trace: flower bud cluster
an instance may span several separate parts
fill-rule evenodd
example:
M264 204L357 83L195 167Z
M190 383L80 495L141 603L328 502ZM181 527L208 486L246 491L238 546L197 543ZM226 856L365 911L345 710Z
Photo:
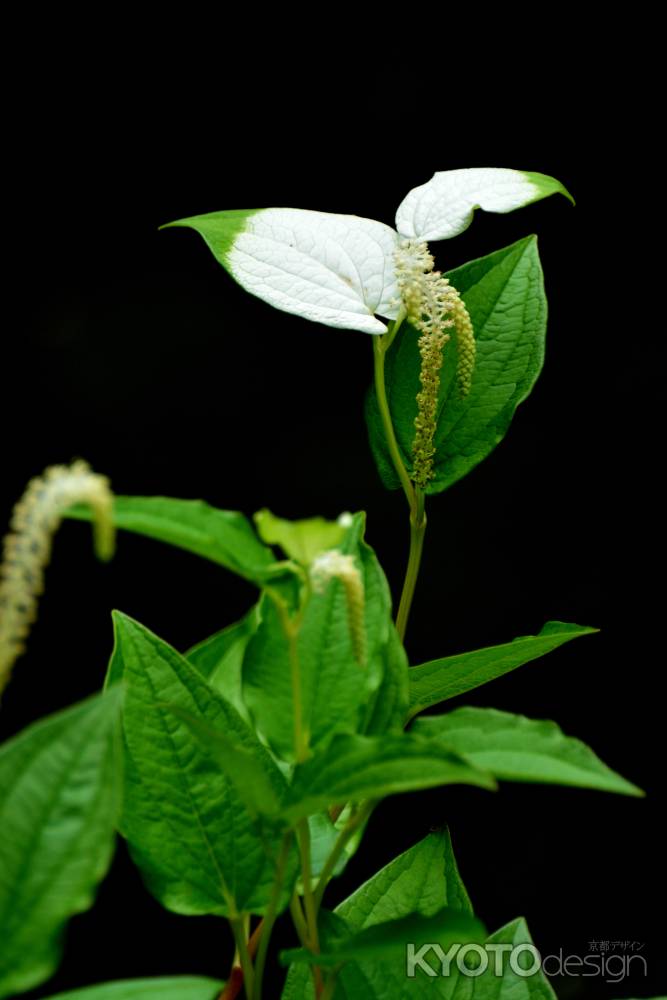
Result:
M470 389L475 357L475 342L470 316L458 292L440 272L433 270L434 260L426 243L408 240L401 243L395 252L395 261L397 281L408 320L420 333L418 344L421 359L420 374L421 388L417 396L418 411L415 420L415 435L412 446L413 458L413 480L424 489L434 475L433 460L436 450L434 445L444 348L454 332L457 343L457 384L461 395L466 396Z

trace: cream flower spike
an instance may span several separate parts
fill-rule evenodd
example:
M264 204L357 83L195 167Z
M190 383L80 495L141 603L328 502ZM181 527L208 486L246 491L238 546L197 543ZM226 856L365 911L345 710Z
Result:
M381 222L356 216L289 208L275 208L222 211L177 220L160 228L189 227L199 232L218 261L244 289L278 309L324 325L379 335L387 332L386 320L396 319L400 307L393 256L401 238L421 241L444 239L456 235L469 225L476 206L494 212L507 212L558 192L573 200L561 183L547 175L500 168L478 168L437 172L431 181L410 191L398 209L395 230Z
M355 658L360 665L364 665L366 658L366 640L364 618L365 600L364 587L361 574L352 555L345 555L335 548L319 554L312 563L310 569L311 582L315 591L322 594L330 581L336 579L342 583L345 591L350 637Z
M14 509L8 534L4 542L4 556L0 572L0 695L8 682L14 662L24 650L26 637L36 616L37 600L43 589L44 569L49 562L53 537L66 510L78 502L91 506L94 517L95 550L100 559L109 560L114 552L114 529L112 515L113 498L107 478L93 473L85 462L78 461L69 466L52 466L44 474L31 480L23 496Z

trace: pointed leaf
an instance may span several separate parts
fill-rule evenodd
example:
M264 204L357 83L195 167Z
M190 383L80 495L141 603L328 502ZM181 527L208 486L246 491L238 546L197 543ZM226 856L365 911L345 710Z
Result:
M470 168L436 172L430 181L410 191L397 210L396 225L399 233L404 237L426 241L448 239L464 231L472 221L474 212L477 208L496 213L507 213L556 193L561 193L573 203L572 197L562 184L554 178L544 174L503 168Z
M370 737L341 735L334 738L327 748L296 768L283 808L284 816L293 821L338 803L382 798L392 794L454 783L470 784L489 789L495 788L495 783L487 772L467 765L458 755L441 749L435 740L423 740L410 734L394 735L388 734L381 737Z
M173 649L134 620L116 613L117 654L122 658L125 695L123 718L126 758L126 789L121 829L151 891L167 909L186 914L228 914L233 904L240 911L262 913L268 901L273 878L273 865L266 852L267 846L277 854L277 832L252 818L234 782L224 775L211 755L201 747L200 740L169 706L175 706L223 735L233 745L263 769L279 801L284 793L284 779L262 744L236 711L207 684L198 671Z
M408 673L410 694L409 718L431 706L469 691L511 671L524 664L542 656L574 638L595 633L598 629L559 622L547 622L537 636L521 636L511 642L438 659L410 668Z
M113 514L115 527L171 544L217 563L253 582L263 583L275 561L270 550L260 542L248 520L238 512L217 509L200 500L184 500L165 497L147 497L115 496ZM81 520L91 520L91 514L87 507L79 506L70 509L65 516Z
M484 973L475 978L467 979L469 993L463 994L474 1000L533 1000L556 1000L556 996L548 980L539 968L530 975L522 975L514 971L507 952L499 950L497 946L510 945L515 948L529 946L534 950L534 945L524 918L517 918L497 931L489 937L487 943L496 947L489 956L489 966ZM515 954L515 963L525 971L532 969L538 954L535 948L534 953ZM498 975L495 963L499 964Z
M317 555L327 550L337 548L343 541L347 532L350 515L342 515L339 520L333 521L318 517L292 521L277 517L266 508L253 515L260 538L269 545L279 545L287 557L304 566L309 566Z
M580 740L564 735L556 723L544 720L535 720L494 709L465 707L441 716L423 717L415 721L410 731L430 741L435 740L442 746L459 754L475 766L488 771L500 780L568 785L637 796L645 794L640 789L610 769Z
M374 314L393 318L397 311L392 303L398 296L393 270L393 254L398 238L394 230L382 223L358 217L297 209L272 208L215 212L175 221L167 225L189 227L199 232L219 262L243 288L275 307L325 325L381 335L387 327Z
M254 635L259 624L258 606L254 606L240 621L218 632L199 643L185 653L186 659L196 667L214 689L236 708L243 718L248 722L248 713L242 698L242 664L250 638Z
M32 725L0 748L0 997L10 997L38 985L54 972L61 958L63 928L70 917L91 907L97 886L107 872L112 856L119 801L120 780L117 730L119 711L118 691L93 698Z
M280 953L283 964L295 963L333 967L345 962L390 961L399 959L404 966L407 942L412 942L419 947L426 942L438 942L446 952L452 944L484 940L484 927L473 915L445 907L432 915L426 916L420 913L412 913L397 919L372 925L346 937L341 937L331 942L330 948L324 948L316 954L306 948L290 949Z
M436 433L435 438L434 475L425 492L439 493L464 476L494 449L505 435L517 406L529 395L543 365L546 318L546 303L536 238L530 237L446 274L463 297L471 317L478 349L470 394L461 399L456 384L456 338L444 346ZM386 357L386 390L397 439L406 468L411 472L420 366L417 331L408 323L402 325ZM384 485L391 489L400 485L387 450L374 387L367 396L366 412L371 445Z
M354 928L360 929L380 922L405 916L412 912L432 915L445 906L472 914L472 905L459 873L454 855L449 831L444 829L432 833L400 855L379 871L341 903L335 910Z
M430 916L438 913L444 905L467 914L473 914L470 901L458 871L448 831L444 830L431 834L396 858L374 875L336 908L336 915L343 919L350 930L358 931L381 924L385 921L402 919L415 912ZM405 974L405 954L391 969L386 961L366 961L347 966L339 975L338 986L344 998L385 996L394 1000L411 1000L422 995L423 980L409 980ZM290 968L282 1000L310 1000L313 996L310 972L301 965L294 965ZM443 980L432 986L435 996L450 998L449 983Z
M409 701L409 682L410 672L406 652L395 628L391 624L389 637L384 649L384 674L380 687L369 703L367 718L361 730L368 735L380 734L387 732L400 732L404 727Z

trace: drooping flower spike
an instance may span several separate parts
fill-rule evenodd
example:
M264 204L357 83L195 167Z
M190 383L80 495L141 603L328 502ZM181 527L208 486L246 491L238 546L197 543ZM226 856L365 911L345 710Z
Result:
M221 211L179 220L166 225L189 227L199 231L216 258L242 287L278 309L330 326L381 335L387 331L385 320L396 319L402 305L396 270L396 252L403 241L436 241L456 236L469 226L476 208L503 214L559 192L573 200L562 184L548 175L501 168L475 168L437 172L430 181L410 191L397 209L395 230L383 223L354 216L287 208Z
M50 559L52 540L66 510L78 503L89 505L93 515L95 551L99 559L106 561L113 556L115 531L112 517L113 498L108 479L92 471L86 462L79 460L68 466L52 466L42 475L31 480L23 496L14 508L9 532L4 541L4 554L0 569L0 695L8 682L13 664L24 650L26 637L35 618L38 598L43 589L44 571Z

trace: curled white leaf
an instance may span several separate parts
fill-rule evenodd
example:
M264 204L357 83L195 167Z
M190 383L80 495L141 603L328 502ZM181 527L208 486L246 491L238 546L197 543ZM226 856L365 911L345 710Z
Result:
M571 196L560 182L547 175L504 168L471 168L438 172L426 183L410 191L397 210L396 224L399 234L405 238L429 241L445 239L458 235L470 225L476 208L491 212L507 213L553 194L560 193L572 201Z

